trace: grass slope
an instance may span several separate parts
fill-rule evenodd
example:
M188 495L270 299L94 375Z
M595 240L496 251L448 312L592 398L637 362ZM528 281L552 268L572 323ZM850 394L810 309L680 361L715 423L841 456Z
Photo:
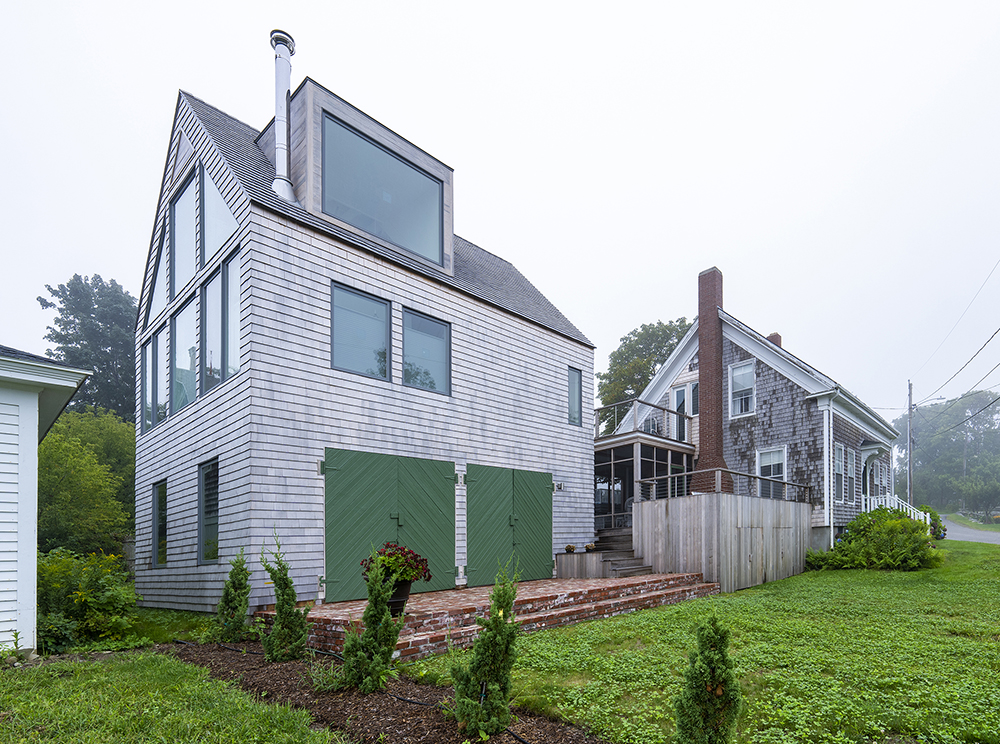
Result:
M149 653L124 654L101 662L58 662L26 669L0 670L0 742L53 741L79 743L210 742L252 744L319 744L334 741L327 732L311 731L309 714L283 706L258 704L250 696L230 686L210 679L205 669L184 664L165 655Z
M582 724L614 742L669 742L673 729L672 698L679 692L688 651L695 647L694 628L713 613L733 631L731 647L747 703L739 723L738 742L881 742L896 734L920 742L1000 744L1000 546L949 541L943 567L919 572L837 571L813 572L739 592L525 636L514 672L514 692L517 704ZM453 655L416 663L409 673L433 681L445 681Z
M1000 524L985 524L973 521L963 515L957 514L950 514L946 515L948 519L956 523L976 530L1000 532Z

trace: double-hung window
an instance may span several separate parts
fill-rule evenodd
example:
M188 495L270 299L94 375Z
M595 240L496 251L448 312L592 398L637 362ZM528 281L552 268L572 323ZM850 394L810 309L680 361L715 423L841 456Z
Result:
M389 379L391 367L390 348L390 306L389 302L341 285L332 283L332 364L334 368L385 380Z
M755 362L751 360L730 367L730 417L734 417L753 414L755 406Z
M199 465L199 563L214 563L218 561L219 551L219 465L217 458Z
M781 480L785 480L785 453L784 448L778 448L758 452L758 472L761 477ZM759 495L764 498L784 499L784 484L767 480L758 480Z
M834 475L835 501L841 503L845 501L845 469L844 465L845 457L845 450L842 444L837 443L835 446L834 469Z
M569 366L568 371L568 423L573 425L582 426L582 371Z
M403 383L408 386L420 388L450 395L450 325L414 311L403 310Z

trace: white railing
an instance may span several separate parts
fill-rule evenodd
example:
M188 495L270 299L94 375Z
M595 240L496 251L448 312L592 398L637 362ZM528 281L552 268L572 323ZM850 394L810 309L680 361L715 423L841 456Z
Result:
M892 494L877 496L865 496L865 502L864 511L869 512L881 507L885 507L891 509L899 509L907 513L909 517L915 520L930 524L930 515L916 508Z

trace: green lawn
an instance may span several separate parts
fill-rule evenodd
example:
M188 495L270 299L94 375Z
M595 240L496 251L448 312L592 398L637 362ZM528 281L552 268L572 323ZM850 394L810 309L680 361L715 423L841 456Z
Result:
M209 742L251 744L318 744L342 740L310 729L309 714L283 706L260 704L235 687L210 679L206 669L188 665L164 655L143 652L116 656L101 662L59 662L27 669L0 669L0 742L54 742L107 744L111 742L163 742L180 743Z
M679 691L688 651L694 646L693 629L713 612L732 632L732 650L747 702L739 724L739 742L880 742L895 734L921 742L1000 742L1000 546L949 541L943 567L911 573L854 570L809 573L740 592L529 635L522 639L513 681L517 704L583 724L614 742L669 742L673 729L672 697ZM434 681L445 681L451 656L415 663L408 673Z
M975 522L962 515L956 514L945 515L948 519L956 523L973 529L991 531L1000 531L1000 524L994 524L992 525Z

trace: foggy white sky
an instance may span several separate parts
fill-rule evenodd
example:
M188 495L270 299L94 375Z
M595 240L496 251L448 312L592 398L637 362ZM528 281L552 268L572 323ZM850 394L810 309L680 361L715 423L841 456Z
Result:
M77 273L115 279L138 297L178 88L184 89L259 129L273 116L273 57L267 34L280 27L295 36L292 87L308 75L455 169L455 232L513 263L596 344L599 371L623 334L643 323L696 315L696 274L714 264L725 274L725 309L763 334L779 331L786 349L837 380L891 420L902 413L909 377L918 401L943 383L1000 327L1000 270L986 281L1000 255L1000 3L842 3L449 3L79 3L62 0L7 8L0 128L7 166L0 191L0 344L42 354L53 312L42 310L34 298ZM961 395L1000 360L1000 337L938 395ZM950 337L944 340L984 282L984 288ZM979 385L1000 385L1000 370Z

